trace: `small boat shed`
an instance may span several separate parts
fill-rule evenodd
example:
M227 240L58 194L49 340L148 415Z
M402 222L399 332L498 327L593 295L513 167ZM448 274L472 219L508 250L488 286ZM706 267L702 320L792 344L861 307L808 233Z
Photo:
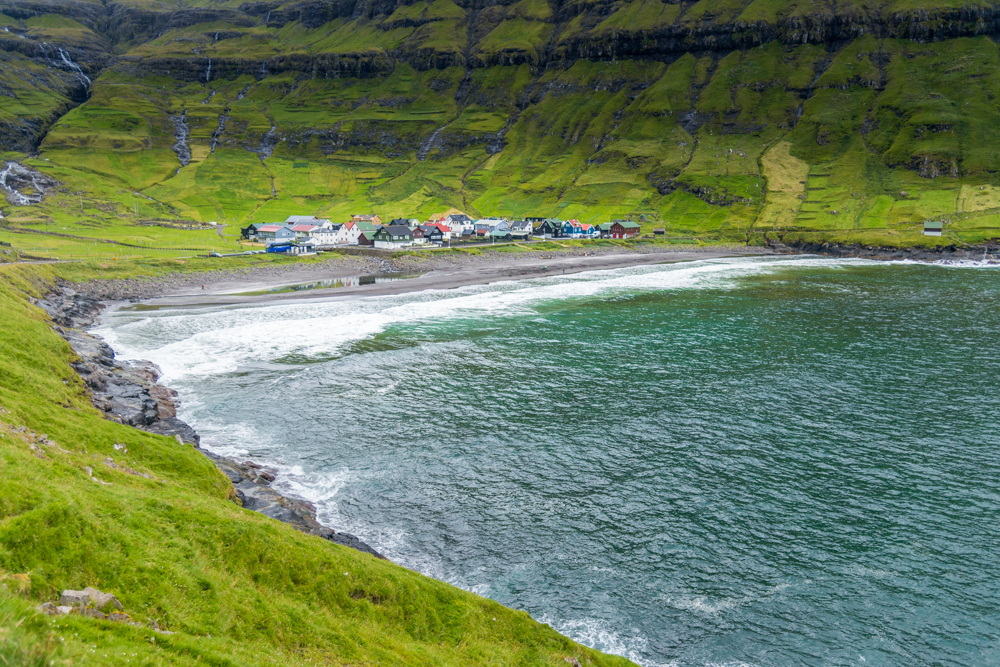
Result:
M930 236L941 236L943 231L943 222L927 220L924 224L923 235Z

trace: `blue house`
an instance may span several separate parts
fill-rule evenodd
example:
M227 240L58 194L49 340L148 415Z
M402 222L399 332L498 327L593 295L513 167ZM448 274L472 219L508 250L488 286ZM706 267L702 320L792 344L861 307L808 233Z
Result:
M296 232L290 227L284 226L275 231L274 236L274 241L277 242L293 241L296 237Z
M568 220L563 223L562 232L562 236L574 238L578 238L581 231L579 223L574 220Z

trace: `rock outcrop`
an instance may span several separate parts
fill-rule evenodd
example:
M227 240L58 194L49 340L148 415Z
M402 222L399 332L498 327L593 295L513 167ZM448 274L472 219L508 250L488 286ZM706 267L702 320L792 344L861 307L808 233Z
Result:
M192 427L176 416L176 392L156 383L161 374L155 364L147 362L122 362L115 359L114 351L105 342L85 330L95 322L104 305L100 300L78 293L66 285L36 303L51 316L54 329L68 342L79 358L71 364L90 389L93 403L110 419L150 432L175 438L179 445L190 444L207 456L232 483L242 506L287 524L305 533L382 558L381 554L353 535L337 531L318 523L314 506L306 500L282 495L270 487L275 478L274 471L253 462L240 462L217 455L200 447L200 438ZM83 602L85 596L97 605L92 588L81 591L66 591L69 595L60 605L72 607ZM94 481L102 483L88 470ZM116 467L113 461L105 465Z

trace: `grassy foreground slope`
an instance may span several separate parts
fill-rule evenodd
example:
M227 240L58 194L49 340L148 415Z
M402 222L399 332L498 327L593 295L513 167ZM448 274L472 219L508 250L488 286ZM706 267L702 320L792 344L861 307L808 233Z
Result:
M564 665L566 656L594 665L625 665L629 662L585 649L520 613L384 561L304 534L233 504L230 484L203 455L172 440L107 421L90 405L85 387L67 363L74 357L66 343L52 331L43 312L29 302L56 278L50 267L0 266L0 574L6 589L16 590L14 574L30 575L30 593L20 596L0 590L0 662L6 665L90 664L337 665ZM155 621L172 635L79 616L48 618L32 611L39 602L56 599L60 590L90 586L116 594L136 622ZM102 268L73 266L73 278L98 275Z

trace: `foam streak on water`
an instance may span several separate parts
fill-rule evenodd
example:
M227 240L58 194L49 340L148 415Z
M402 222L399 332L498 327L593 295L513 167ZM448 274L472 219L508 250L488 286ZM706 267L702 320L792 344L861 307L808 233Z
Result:
M279 465L279 488L316 501L321 521L355 533L398 562L532 614L575 639L646 665L925 664L996 664L1000 631L1000 492L1000 440L996 427L1000 365L1000 271L982 262L945 266L808 258L740 258L594 272L562 277L345 301L112 314L99 331L122 356L156 361L183 399L181 413L213 448Z

